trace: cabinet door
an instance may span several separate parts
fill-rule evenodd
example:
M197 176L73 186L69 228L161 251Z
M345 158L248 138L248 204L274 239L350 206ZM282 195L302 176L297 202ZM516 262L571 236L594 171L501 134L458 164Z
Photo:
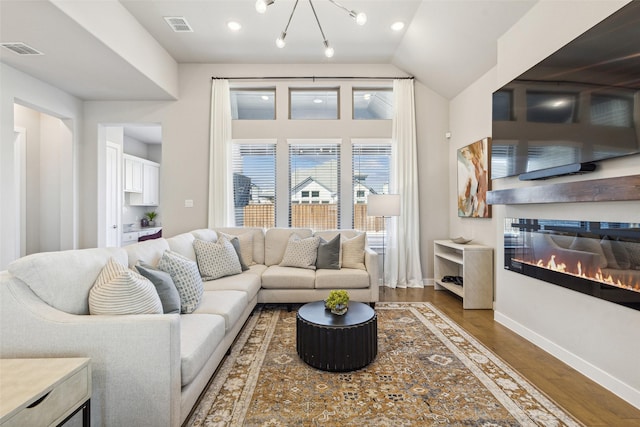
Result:
M130 157L124 156L124 192L134 192L138 193L142 192L143 188L143 166L142 162Z
M154 165L149 164L145 164L143 170L144 170L143 193L143 197L145 204L152 205L159 205L159 167Z

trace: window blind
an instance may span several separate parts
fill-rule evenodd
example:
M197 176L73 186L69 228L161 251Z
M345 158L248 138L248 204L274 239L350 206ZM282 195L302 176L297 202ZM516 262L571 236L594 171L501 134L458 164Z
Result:
M237 226L254 227L275 227L276 176L276 144L266 144L244 143L240 141L234 141L232 159L235 217Z

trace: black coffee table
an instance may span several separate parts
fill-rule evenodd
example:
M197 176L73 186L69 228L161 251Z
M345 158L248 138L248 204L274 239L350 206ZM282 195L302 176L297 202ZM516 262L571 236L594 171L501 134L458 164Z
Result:
M358 302L350 302L347 313L343 315L336 315L325 309L323 300L303 305L297 312L297 351L302 360L311 366L323 370L337 372L352 371L365 367L374 360L377 354L377 317L375 312L369 305Z

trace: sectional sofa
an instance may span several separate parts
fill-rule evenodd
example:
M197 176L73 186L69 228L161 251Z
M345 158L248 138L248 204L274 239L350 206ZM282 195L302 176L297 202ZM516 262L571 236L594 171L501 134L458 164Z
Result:
M0 358L87 357L92 358L92 426L179 426L184 422L257 303L300 303L323 299L334 288L348 289L352 299L372 303L378 301L378 259L376 253L364 245L358 260L358 245L367 238L354 230L338 230L315 233L308 229L275 228L266 230L255 228L223 228L196 230L169 238L150 240L120 248L97 248L33 254L15 261L0 273ZM109 268L126 269L124 276L149 284L130 272L142 265L153 272L171 254L187 265L217 269L215 258L206 258L201 249L217 243L232 242L244 271L202 282L199 300L185 314L183 305L179 313L167 313L167 302L156 294L144 297L155 303L156 314L89 314L109 306L102 297L112 298L114 292L99 294ZM290 266L300 262L300 255L290 252L294 244L320 240L324 246L338 235L341 261L326 268ZM138 298L127 296L126 305ZM167 274L178 280L172 271L165 269Z

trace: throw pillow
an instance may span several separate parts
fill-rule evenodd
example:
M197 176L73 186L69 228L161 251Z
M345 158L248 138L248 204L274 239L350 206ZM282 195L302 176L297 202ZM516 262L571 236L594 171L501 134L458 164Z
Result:
M140 274L150 280L155 287L162 304L164 314L165 313L180 313L180 297L177 289L169 273L156 269L149 265L144 263L141 263L135 266L139 274Z
M201 275L204 280L213 280L221 277L238 274L242 272L241 266L235 248L225 236L221 235L216 242L208 242L197 239L193 243L199 270Z
M289 239L283 258L279 266L285 266L311 269L315 270L318 247L320 241L320 237L311 237L302 239L294 233Z
M194 311L200 303L204 290L201 276L196 262L184 256L170 250L166 250L163 254L158 264L158 268L163 271L169 273L177 289L180 296L181 308L181 313L190 313Z
M235 235L233 235L221 232L218 232L219 235L224 235L230 240L237 238L239 242L240 247L240 251L242 258L243 262L248 266L256 264L253 259L253 248L254 242L253 237L253 233L249 232L242 233Z
M246 271L250 269L249 268L247 264L246 264L242 255L242 250L239 238L237 236L233 236L222 233L220 234L230 241L234 248L241 266L242 271Z
M350 239L345 240L342 244L342 268L350 268L366 270L364 262L364 252L366 241L366 234L363 233Z
M89 312L93 315L116 315L139 314L162 314L163 310L160 299L153 285L149 280L115 261L112 257L101 271L89 293Z
M316 269L340 269L340 257L341 237L338 233L334 238L327 242L327 241L321 237L317 252Z

